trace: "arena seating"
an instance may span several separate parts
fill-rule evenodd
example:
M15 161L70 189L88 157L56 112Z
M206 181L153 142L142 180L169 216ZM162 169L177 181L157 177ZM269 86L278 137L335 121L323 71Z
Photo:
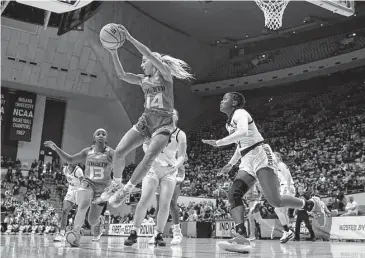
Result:
M352 192L364 190L365 171L363 162L365 157L365 128L364 103L362 103L365 93L363 82L354 81L343 85L335 85L322 92L310 91L284 94L279 94L270 98L266 97L266 101L261 98L249 100L247 105L261 131L274 150L283 153L295 179L296 187L300 184L318 194L325 196L331 195L338 191ZM183 190L183 194L204 197L218 197L216 189L222 189L224 185L224 180L215 176L216 172L230 159L234 151L234 146L223 148L211 148L201 143L201 139L218 139L227 134L224 125L226 118L223 114L210 114L206 121L188 133L189 149L189 162L186 179L192 183L187 182ZM230 174L234 175L235 170Z
M365 38L361 36L352 37L350 41L346 40L346 34L342 34L336 36L310 41L302 44L290 46L283 48L258 54L249 54L242 57L233 58L226 61L226 62L212 70L206 77L196 82L197 84L223 80L259 74L287 68L312 62L357 50L365 47Z

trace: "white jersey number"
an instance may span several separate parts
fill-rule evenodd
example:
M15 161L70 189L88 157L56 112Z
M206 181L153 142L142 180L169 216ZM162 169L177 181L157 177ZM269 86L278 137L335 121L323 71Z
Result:
M104 168L100 167L90 167L90 179L92 179L99 180L104 178Z
M162 93L157 93L152 100L151 102L151 96L147 96L147 103L146 107L149 108L157 107L161 109L163 108L163 102Z

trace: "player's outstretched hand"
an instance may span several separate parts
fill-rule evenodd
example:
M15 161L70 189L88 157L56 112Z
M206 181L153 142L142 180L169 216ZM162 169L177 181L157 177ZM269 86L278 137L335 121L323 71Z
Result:
M127 40L130 40L131 38L131 36L127 29L122 25L120 24L116 24L117 28L124 34Z
M45 143L44 141L44 145L47 147L52 148L50 149L55 150L57 146L54 142L50 141L46 141Z
M230 164L226 164L221 170L218 175L227 175L232 168L233 166Z

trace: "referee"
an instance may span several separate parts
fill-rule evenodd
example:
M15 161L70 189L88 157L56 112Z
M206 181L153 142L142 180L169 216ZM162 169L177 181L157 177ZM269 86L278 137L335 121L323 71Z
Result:
M300 226L303 221L305 222L305 224L309 231L310 235L310 237L305 240L310 241L316 241L315 239L315 235L311 224L309 220L309 216L306 210L302 209L299 209L296 211L297 213L296 225L295 230L295 236L294 240L296 241L300 241ZM309 200L309 193L305 193L301 191L298 195L296 196L305 200Z

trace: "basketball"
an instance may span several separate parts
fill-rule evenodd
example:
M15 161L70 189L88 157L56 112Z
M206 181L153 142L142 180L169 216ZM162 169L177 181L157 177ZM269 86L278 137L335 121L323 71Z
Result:
M106 24L101 30L99 35L100 39L101 42L103 46L109 49L116 49L120 47L124 44L125 40L125 35L119 30L115 24Z

